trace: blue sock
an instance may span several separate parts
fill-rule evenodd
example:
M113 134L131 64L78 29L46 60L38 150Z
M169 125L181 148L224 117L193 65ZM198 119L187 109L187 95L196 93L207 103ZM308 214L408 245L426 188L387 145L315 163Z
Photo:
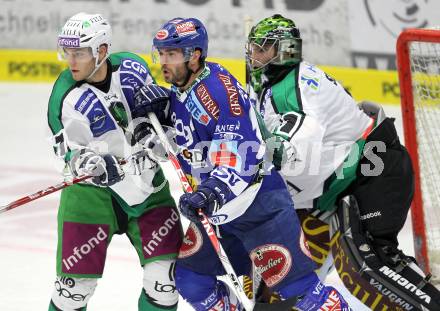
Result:
M285 286L278 290L278 291L280 295L283 299L287 299L292 297L299 296L306 294L311 287L315 285L319 280L319 279L314 271L301 278Z

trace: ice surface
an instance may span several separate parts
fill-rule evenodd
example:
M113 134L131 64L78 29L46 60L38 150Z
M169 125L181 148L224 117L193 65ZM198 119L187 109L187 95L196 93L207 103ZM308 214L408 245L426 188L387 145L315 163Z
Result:
M0 215L0 311L46 310L52 293L55 273L56 227L56 215L59 192ZM0 83L0 101L1 105L0 132L0 205L6 204L18 198L59 182L61 178L57 171L50 143L47 139L49 132L47 128L47 102L53 85L47 84L22 84ZM89 304L88 310L104 310L108 311L137 310L137 301L142 287L142 271L133 248L125 236L115 236L109 248L104 275L99 284ZM340 289L356 311L368 310L343 288L336 273L332 273L326 281ZM403 250L413 255L412 237L408 221L400 237ZM399 132L402 138L402 124L399 106L386 106L386 112L396 118ZM179 196L179 185L173 177L172 184L173 195ZM193 310L185 302L181 301L178 310ZM171 166L167 166L165 174L174 176Z

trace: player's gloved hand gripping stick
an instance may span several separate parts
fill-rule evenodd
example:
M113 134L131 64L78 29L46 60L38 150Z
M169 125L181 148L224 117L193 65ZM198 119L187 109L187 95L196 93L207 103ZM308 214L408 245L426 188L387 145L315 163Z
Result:
M3 206L0 206L0 214L17 207L23 205L40 198L70 186L87 180L97 176L91 175L82 175L69 180L65 180L57 184L38 191L32 194L23 197ZM147 156L147 151L144 150L133 155L128 158L130 159L123 159L118 161L118 165L123 165L131 162L135 164L139 158Z
M246 311L250 311L253 310L253 303L248 299L238 278L228 258L215 233L215 232L206 215L199 208L198 213L204 228L229 278L233 285L233 289L236 295L244 307ZM187 193L192 193L193 191L192 187L183 171L177 158L174 153L169 141L159 121L154 113L150 112L148 116L152 125L165 149L167 152L168 158L171 162L177 173L184 190Z
M256 310L265 311L289 310L294 304L293 302L296 298L294 300L290 299L278 303L272 304L253 302L247 297L227 255L216 235L214 230L207 217L200 208L198 214L205 230L227 274L227 275L233 286L234 293L238 298L246 311ZM167 152L168 158L171 162L177 173L184 190L187 193L194 192L185 174L182 169L180 164L166 135L163 130L161 125L158 119L154 113L150 112L148 116L152 125L165 149Z

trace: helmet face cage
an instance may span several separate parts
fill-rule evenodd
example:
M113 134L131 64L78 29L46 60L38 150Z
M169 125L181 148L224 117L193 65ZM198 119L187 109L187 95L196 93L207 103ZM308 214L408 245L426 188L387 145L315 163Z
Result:
M246 45L246 58L250 69L260 69L266 66L271 63L279 63L279 57L278 53L279 47L279 40L275 38L250 38Z
M278 65L296 64L300 62L302 57L302 43L300 38L281 38L277 36L255 37L250 36L246 45L246 57L248 62L252 65L251 68L262 68L270 63ZM254 56L259 54L267 52L272 49L275 52L273 57L269 60L262 61Z
M264 78L264 73L267 69L269 64L280 65L294 65L299 63L302 59L302 42L299 31L294 22L277 14L276 15L263 19L251 29L246 46L246 58L250 72L251 80L256 86L262 84L261 78Z

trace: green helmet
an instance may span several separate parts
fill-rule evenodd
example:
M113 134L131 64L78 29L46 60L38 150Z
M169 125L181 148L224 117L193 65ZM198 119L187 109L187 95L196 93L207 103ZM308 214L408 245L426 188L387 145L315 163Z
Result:
M246 46L246 58L250 72L250 75L254 89L261 87L262 79L262 75L266 73L269 64L280 65L297 65L302 59L302 40L298 29L293 21L278 14L264 19L257 23L251 30L248 36L248 40Z

